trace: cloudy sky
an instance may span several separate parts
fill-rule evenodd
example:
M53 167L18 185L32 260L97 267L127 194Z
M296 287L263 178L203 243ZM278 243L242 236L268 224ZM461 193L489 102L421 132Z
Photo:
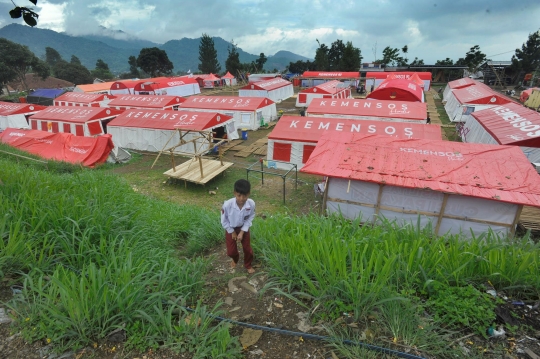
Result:
M280 50L287 50L310 58L314 57L318 40L329 46L336 40L350 41L361 50L365 63L382 57L382 50L387 46L398 48L408 45L408 57L411 62L416 56L427 64L449 57L455 61L475 45L479 45L482 52L494 60L509 60L516 49L526 41L529 34L540 29L540 0L376 0L366 1L342 0L288 0L124 0L120 1L106 0L39 0L35 9L39 14L38 27L76 35L98 32L100 25L113 30L121 30L133 36L161 44L171 39L198 38L204 33L232 41L248 53L272 55ZM12 22L22 23L22 19L10 20L8 12L14 7L11 0L0 0L0 28ZM34 7L28 0L13 0L19 6Z

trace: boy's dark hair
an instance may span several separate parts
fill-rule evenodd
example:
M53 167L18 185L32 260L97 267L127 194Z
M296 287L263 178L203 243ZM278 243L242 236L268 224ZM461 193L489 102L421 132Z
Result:
M251 189L250 182L244 179L240 179L236 181L234 185L234 191L240 194L244 195L248 195L250 192L250 187Z

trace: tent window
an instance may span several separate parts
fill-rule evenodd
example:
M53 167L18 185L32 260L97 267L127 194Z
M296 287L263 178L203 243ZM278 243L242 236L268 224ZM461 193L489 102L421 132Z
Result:
M77 125L75 126L76 128L76 135L79 136L84 136L84 132L83 125Z
M63 132L66 133L71 133L71 125L67 123L64 123L63 126Z
M58 122L52 122L52 132L54 133L58 133L59 131L59 126Z
M247 113L248 114L242 113L241 116L241 123L249 125L251 121L251 114Z
M35 120L30 121L31 123L31 127L33 130L37 130L38 128L38 124L37 122L39 121Z
M102 134L102 130L101 128L100 121L92 121L94 122L89 122L87 126L88 126L88 128L90 135L97 135Z
M309 158L316 146L312 145L304 145L303 148L303 152L302 163L305 164Z
M48 131L48 125L47 121L41 121L41 130L44 131Z
M274 143L273 158L275 160L287 162L290 162L291 150L291 144L289 144L276 142Z
M306 103L307 98L307 94L298 94L298 102L301 103Z
M323 95L323 98L331 98L334 96L330 95Z

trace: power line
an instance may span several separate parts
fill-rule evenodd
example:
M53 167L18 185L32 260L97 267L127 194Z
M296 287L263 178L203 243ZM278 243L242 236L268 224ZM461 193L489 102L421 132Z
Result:
M511 50L509 51L493 55L486 56L487 58L500 55L512 52L516 51L515 50Z

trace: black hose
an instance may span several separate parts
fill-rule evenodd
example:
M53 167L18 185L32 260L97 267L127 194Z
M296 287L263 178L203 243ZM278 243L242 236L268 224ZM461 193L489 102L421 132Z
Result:
M210 314L206 314L210 317L216 320L227 322L232 324L250 328L285 335L301 337L307 339L327 341L335 341L335 339L329 337L300 332L295 332L278 328L274 328L236 321L231 319L221 317ZM351 340L343 339L342 343L361 347L378 352L397 356L397 357L409 359L426 359L422 357L386 348ZM181 307L190 312L194 312L196 311L188 307Z

